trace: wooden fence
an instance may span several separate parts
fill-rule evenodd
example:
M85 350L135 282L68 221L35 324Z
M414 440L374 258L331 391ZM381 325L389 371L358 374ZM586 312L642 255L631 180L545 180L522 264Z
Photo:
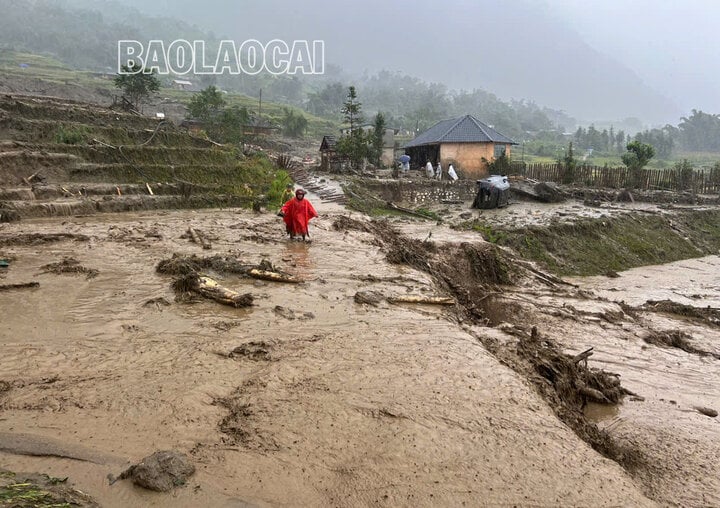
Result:
M634 188L644 190L659 190L688 191L700 194L720 194L720 169L700 170L685 171L673 168L669 169L642 169L634 183L626 167L588 166L577 166L571 181L566 181L566 171L562 164L544 164L540 163L528 164L514 161L511 165L512 173L542 181L549 181L559 183L574 183L590 187L619 189L624 188Z

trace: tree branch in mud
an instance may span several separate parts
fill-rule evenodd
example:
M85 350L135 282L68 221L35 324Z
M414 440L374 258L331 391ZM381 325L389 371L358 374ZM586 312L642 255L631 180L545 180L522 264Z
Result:
M421 304L444 305L453 305L456 303L454 299L449 297L442 297L420 296L407 295L407 296L402 295L400 296L390 297L386 298L389 303L417 303Z
M36 288L40 286L39 282L32 281L28 283L8 284L0 285L0 291L6 291L18 289Z
M181 293L194 292L202 296L216 301L223 304L232 306L237 308L242 307L252 306L254 298L250 293L242 294L224 287L218 284L214 279L205 276L201 276L196 273L190 273L178 279L173 282L173 289Z
M246 273L250 276L257 279L266 280L275 282L294 283L299 283L304 282L300 279L298 279L291 275L282 273L277 271L264 270L257 268L250 268Z
M211 244L203 237L205 236L201 234L193 228L189 227L187 231L194 243L199 244L197 245L202 245L203 249L208 250L212 248Z

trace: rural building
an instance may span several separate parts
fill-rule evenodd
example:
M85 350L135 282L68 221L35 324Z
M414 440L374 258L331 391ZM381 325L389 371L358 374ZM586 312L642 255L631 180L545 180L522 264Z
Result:
M487 175L487 162L504 154L509 156L511 147L517 143L470 115L462 117L441 121L405 145L405 153L410 156L413 167L423 167L428 160L435 165L439 160L445 169L451 162L456 169L462 170L467 178L480 178Z
M337 158L336 144L337 142L335 137L327 135L323 137L319 151L320 151L321 158L320 169L324 171L331 171L331 163L335 162Z
M180 90L192 90L193 86L192 82L185 80L174 79L172 83L172 87L175 89Z

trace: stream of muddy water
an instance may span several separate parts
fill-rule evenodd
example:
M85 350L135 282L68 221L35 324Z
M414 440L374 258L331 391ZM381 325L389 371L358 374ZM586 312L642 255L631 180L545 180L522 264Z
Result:
M311 225L312 243L286 241L281 221L273 215L233 210L177 211L36 220L0 225L0 255L11 262L0 274L0 285L38 281L40 287L1 292L0 379L8 389L0 394L0 460L3 468L62 476L105 506L364 506L377 503L388 506L486 505L587 506L720 505L720 425L692 408L696 405L720 408L718 360L646 344L640 337L650 328L684 327L703 348L720 353L715 329L650 313L609 320L597 317L621 309L614 300L637 303L675 290L698 305L718 305L718 257L677 263L666 272L652 266L623 273L619 279L596 278L574 281L599 297L583 298L571 294L508 292L506 298L528 311L524 319L560 340L570 352L595 346L592 362L620 374L624 385L641 397L593 416L618 439L641 445L657 466L632 473L596 453L560 421L530 383L502 364L484 348L477 335L502 335L501 329L460 326L449 308L423 305L359 304L353 298L358 291L375 291L385 296L438 294L429 275L387 262L380 243L370 233L334 230L333 219L350 212L317 203L321 216ZM176 303L169 276L157 274L156 265L174 254L230 255L249 263L265 260L305 281L296 285L259 281L234 275L214 274L221 284L256 297L253 307L236 309L207 300ZM159 449L186 452L198 469L186 485L168 494L151 493L122 480L111 486L107 478ZM99 275L47 273L43 266L71 257ZM89 237L39 243L16 240L25 233L69 233ZM189 225L203 232L213 245L210 252L182 237ZM11 452L12 434L21 435L35 456ZM237 346L252 344L259 354L229 355ZM67 457L42 456L50 441ZM449 241L456 232L437 230L435 237ZM418 226L410 226L410 235L423 236ZM692 290L685 285L691 277L698 283Z

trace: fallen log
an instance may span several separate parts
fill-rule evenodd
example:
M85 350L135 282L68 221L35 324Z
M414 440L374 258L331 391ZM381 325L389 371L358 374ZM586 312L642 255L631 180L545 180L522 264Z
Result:
M30 282L28 283L10 284L0 285L0 291L7 291L17 289L35 288L40 286L39 282Z
M220 285L212 278L205 276L201 276L196 273L191 273L173 282L173 287L178 291L184 292L191 291L195 292L202 296L216 301L223 304L235 307L243 307L252 306L254 298L250 293L242 294L224 287Z
M299 283L303 282L302 280L290 275L272 271L264 270L256 268L249 269L246 274L254 278L276 282L293 283Z
M235 291L219 285L215 280L205 276L199 276L195 291L205 297L213 299L221 303L235 307L239 307L252 306L253 298L251 294L241 294Z
M390 303L417 303L421 304L444 305L453 305L456 303L454 299L449 297L438 297L418 296L406 295L404 296L388 297L387 300Z

